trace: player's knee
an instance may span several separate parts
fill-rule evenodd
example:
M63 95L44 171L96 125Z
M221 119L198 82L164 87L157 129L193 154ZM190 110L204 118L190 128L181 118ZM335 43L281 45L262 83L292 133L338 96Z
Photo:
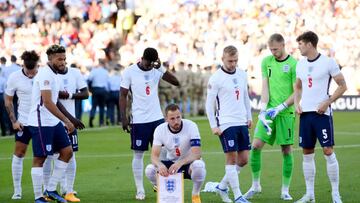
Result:
M255 139L252 144L252 149L255 150L261 150L264 145L264 142L259 139Z
M195 160L191 165L190 170L191 168L191 177L193 181L203 181L205 180L206 172L205 164L203 160Z
M150 178L155 176L156 174L157 169L156 168L153 164L148 164L150 165L147 165L145 169L145 174L147 178L148 176L149 180Z
M26 152L25 150L16 150L14 154L15 156L19 158L23 158L25 156Z
M291 153L291 149L290 145L285 145L287 146L282 146L282 153L285 155L289 155Z
M324 147L323 150L324 155L329 156L333 153L333 148L331 147Z
M238 161L237 165L241 166L239 167L244 167L248 162L248 157L244 157Z

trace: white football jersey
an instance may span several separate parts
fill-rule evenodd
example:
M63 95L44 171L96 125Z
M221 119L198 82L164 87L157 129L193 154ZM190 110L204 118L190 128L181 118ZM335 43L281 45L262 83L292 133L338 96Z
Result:
M34 78L32 92L31 106L29 115L28 120L28 126L39 126L41 123L41 126L53 126L57 125L60 121L58 118L48 111L48 110L44 105L41 96L41 90L51 90L51 99L55 105L57 103L60 86L60 82L58 77L56 73L51 70L50 66L40 67L37 74Z
M214 73L209 79L207 91L206 110L209 121L211 128L219 127L223 131L227 128L233 126L247 125L247 121L252 119L250 101L248 93L248 87L247 76L246 72L237 67L235 73L230 73L226 72L221 68Z
M317 111L319 104L329 98L329 88L332 77L337 75L341 73L340 69L335 60L326 56L318 54L320 55L314 61L310 61L306 58L302 59L297 63L296 72L296 77L301 80L302 84L302 89L301 106L303 112L313 112ZM330 115L331 108L328 108L325 113L326 115Z
M192 143L196 146L200 146L200 135L199 130L197 126L192 120L182 119L182 127L180 131L174 134L170 129L167 122L160 125L155 129L153 142L153 146L163 146L162 150L166 150L166 160L174 161L174 162L187 156L191 151L191 147Z
M87 85L81 74L80 70L75 68L68 68L68 69L67 73L63 74L56 74L59 78L60 84L60 91L66 91L73 94L77 92L76 91L84 88L88 86ZM59 99L60 102L71 115L75 116L75 100L73 99Z
M10 74L9 78L7 82L5 93L9 96L14 96L16 91L16 93L18 97L18 121L25 126L27 126L28 119L28 115L30 111L31 101L32 90L33 82L33 78L31 78L27 77L23 71L23 69L22 69Z
M124 70L123 75L122 73L121 87L127 89L131 91L132 97L132 104L131 108L132 116L132 123L146 123L155 121L164 118L162 113L158 95L158 88L159 82L163 74L159 71L155 69L152 69L148 71L144 71L139 68L137 64L133 64Z

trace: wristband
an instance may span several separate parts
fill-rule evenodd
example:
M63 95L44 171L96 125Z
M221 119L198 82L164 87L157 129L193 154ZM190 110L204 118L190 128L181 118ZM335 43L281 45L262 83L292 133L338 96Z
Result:
M68 93L69 95L68 99L72 99L73 98L73 94L72 93Z

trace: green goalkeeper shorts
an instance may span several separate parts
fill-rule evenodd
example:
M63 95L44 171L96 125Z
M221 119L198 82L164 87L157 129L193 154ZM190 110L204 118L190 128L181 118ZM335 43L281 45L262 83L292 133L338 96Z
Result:
M260 120L258 120L255 130L255 133L254 138L257 138L268 144L273 145L275 141L277 145L290 145L294 144L294 131L295 117L291 116L283 116L277 115L271 124L270 122L269 126L271 127L272 131L271 135L268 135L265 128ZM267 119L271 119L269 118L267 117Z

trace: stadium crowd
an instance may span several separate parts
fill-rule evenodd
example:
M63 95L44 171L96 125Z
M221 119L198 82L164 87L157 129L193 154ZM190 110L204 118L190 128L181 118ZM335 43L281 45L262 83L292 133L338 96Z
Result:
M160 97L163 103L173 101L182 103L187 112L194 114L202 113L204 108L205 88L210 74L220 66L222 47L233 43L240 51L239 66L248 71L250 95L259 95L261 88L261 75L260 64L263 57L269 54L266 43L269 34L276 32L281 33L285 36L286 44L289 53L297 58L300 58L295 37L304 30L315 30L321 37L319 48L320 52L334 57L341 66L344 75L349 84L348 95L354 95L360 92L359 76L360 38L357 26L360 22L360 6L356 0L331 0L325 1L305 0L279 1L275 2L268 0L254 1L182 0L156 1L104 0L36 0L26 1L0 0L0 56L9 60L1 66L9 66L10 56L19 56L24 50L35 49L41 56L42 66L46 60L45 49L52 44L60 44L66 47L68 63L80 68L86 78L93 67L102 66L110 72L116 68L122 69L139 60L144 47L156 47L164 65L173 71L183 85L179 90L164 83L160 83Z

